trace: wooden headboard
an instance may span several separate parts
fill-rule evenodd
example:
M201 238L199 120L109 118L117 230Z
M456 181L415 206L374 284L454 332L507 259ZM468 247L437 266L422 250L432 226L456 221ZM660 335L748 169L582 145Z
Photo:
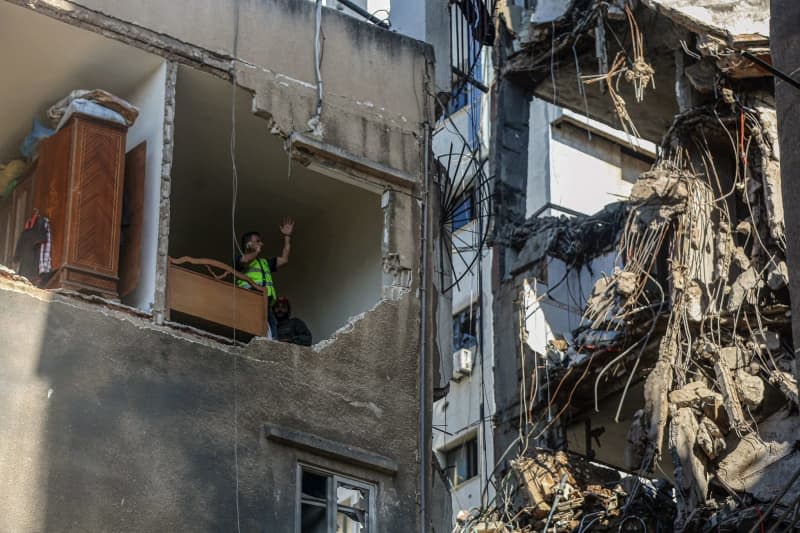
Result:
M233 282L237 279L249 281L247 277L224 263L211 259L195 258L184 256L179 258L169 258L167 282L167 317L172 310L229 327L254 335L266 336L268 331L267 312L267 299L261 288L245 289L236 286ZM190 265L206 267L209 275L203 274L180 265ZM215 275L214 269L222 272Z

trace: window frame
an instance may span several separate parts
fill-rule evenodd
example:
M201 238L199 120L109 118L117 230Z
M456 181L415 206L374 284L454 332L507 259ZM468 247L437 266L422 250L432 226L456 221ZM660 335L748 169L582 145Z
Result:
M458 311L453 313L452 320L453 325L451 335L451 353L466 347L459 342L456 342L455 335L455 330L458 325L465 323L472 327L473 331L465 333L471 335L475 338L476 342L474 349L477 354L480 339L482 324L480 314L480 308L479 301L476 299L465 306ZM466 314L466 319L462 321L459 317ZM465 332L461 331L461 337Z
M303 471L326 477L326 506L325 504L327 523L327 533L336 533L336 525L338 504L336 491L340 484L367 491L368 496L367 509L368 514L366 533L377 533L376 517L377 484L366 482L323 468L299 461L296 468L296 489L295 493L296 499L295 526L294 532L302 533L302 506L303 502L302 483Z
M481 470L481 451L479 445L478 433L476 432L464 439L442 451L448 480L454 489L480 476ZM450 458L457 454L463 457L467 475L469 475L470 469L470 465L474 465L474 471L472 475L463 479L458 477L458 456L455 457L456 461L451 465ZM471 444L473 449L471 454L469 448ZM470 461L471 455L475 455L471 458L475 461Z

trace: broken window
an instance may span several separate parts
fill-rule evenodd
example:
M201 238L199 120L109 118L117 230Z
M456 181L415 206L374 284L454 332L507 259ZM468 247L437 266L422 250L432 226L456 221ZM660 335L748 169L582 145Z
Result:
M455 351L463 348L468 349L474 349L477 344L477 338L479 323L479 308L476 302L464 309L453 316L453 350Z
M376 531L374 523L375 489L373 485L302 465L299 468L299 483L300 487L298 533L368 533Z
M476 437L472 437L471 439L445 452L446 469L452 486L456 486L478 476L478 442Z

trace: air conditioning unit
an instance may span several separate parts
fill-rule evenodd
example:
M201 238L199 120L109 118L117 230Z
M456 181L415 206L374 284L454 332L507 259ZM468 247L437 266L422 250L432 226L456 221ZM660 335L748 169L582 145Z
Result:
M471 374L473 365L474 355L474 349L470 348L463 348L455 351L453 354L453 380L459 381L463 376Z

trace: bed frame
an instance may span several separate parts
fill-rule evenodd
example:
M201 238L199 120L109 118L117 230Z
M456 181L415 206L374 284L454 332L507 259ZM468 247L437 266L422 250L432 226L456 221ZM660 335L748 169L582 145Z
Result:
M267 310L267 299L262 288L244 289L233 285L235 279L250 281L246 276L223 263L215 260L184 256L179 258L169 258L167 281L166 315L169 320L170 311L179 312L254 335L266 336L268 331ZM189 269L180 265L191 265L205 267L210 276ZM215 274L213 269L219 270L222 274ZM231 280L223 281L227 276L231 276Z

